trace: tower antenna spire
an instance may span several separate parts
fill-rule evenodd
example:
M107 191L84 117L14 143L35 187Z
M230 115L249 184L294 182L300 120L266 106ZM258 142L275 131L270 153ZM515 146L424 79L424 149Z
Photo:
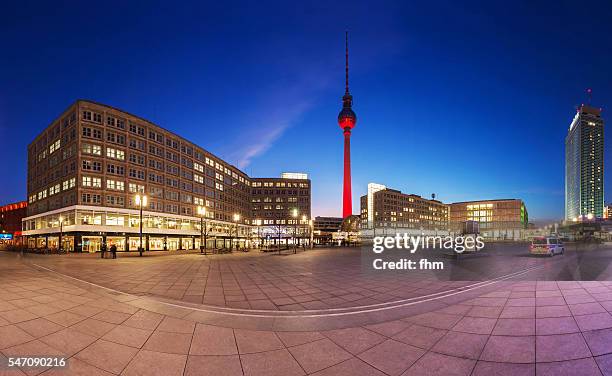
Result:
M345 53L346 57L345 70L346 77L345 90L345 94L349 95L349 60L348 39L348 30L346 30L345 33Z
M587 88L586 90L587 98L587 103L590 107L591 104L592 98L592 90L591 88Z

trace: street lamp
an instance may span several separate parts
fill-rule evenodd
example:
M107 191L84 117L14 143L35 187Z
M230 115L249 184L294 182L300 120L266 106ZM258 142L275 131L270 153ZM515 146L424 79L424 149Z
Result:
M240 219L240 215L237 213L236 212L233 216L233 220L235 223L235 233L237 239L238 237L238 222ZM231 238L230 247L230 251L233 251L233 237Z
M302 225L306 225L308 223L306 215L302 215ZM306 238L304 236L306 232L307 231L302 231L301 238ZM303 242L304 243L307 241L304 239ZM305 247L304 248L305 250Z
M299 213L297 208L294 208L292 211L292 216L294 219L294 254L297 253L296 239L297 237L297 218Z
M261 219L256 219L255 222L257 230L258 246L259 244L260 251L262 247L262 239L260 231L261 227L262 221Z
M60 214L59 219L60 230L58 243L59 253L63 252L62 242L63 232L63 218Z
M313 249L314 247L314 222L311 218L309 221L309 228L310 234L309 232L310 248Z
M143 206L147 206L147 196L145 195L140 196L138 193L135 197L135 202L138 207L139 205L139 256L142 257L143 253L143 239L142 241L143 233Z
M197 209L198 215L200 216L201 222L201 229L200 248L201 254L203 250L205 255L207 255L207 229L205 232L204 229L207 225L206 221L204 221L204 219L206 215L206 208L202 206L198 206Z

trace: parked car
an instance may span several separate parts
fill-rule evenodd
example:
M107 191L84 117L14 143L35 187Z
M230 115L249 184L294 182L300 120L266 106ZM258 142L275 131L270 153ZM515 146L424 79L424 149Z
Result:
M539 237L533 238L532 242L530 246L530 253L533 255L542 255L553 256L557 254L564 255L564 244L558 237L552 236L547 237Z

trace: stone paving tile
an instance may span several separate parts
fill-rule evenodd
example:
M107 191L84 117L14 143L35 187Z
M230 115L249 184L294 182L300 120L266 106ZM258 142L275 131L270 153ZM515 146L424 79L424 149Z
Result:
M399 342L392 340L388 340L364 352L357 357L374 367L389 375L399 375L408 368L423 355L426 354L424 350Z
M608 375L612 374L612 355L608 354L608 355L599 356L595 358L597 364L604 375Z
M529 306L525 307L521 306L506 306L502 311L499 317L502 318L534 318L535 316L536 308Z
M28 342L34 339L34 337L15 325L8 325L0 327L0 350L27 342Z
M412 323L399 320L394 320L396 321L382 322L384 323L366 325L365 328L388 337L390 337L404 330L412 325Z
M101 337L116 327L117 325L106 322L93 319L86 319L70 327L82 333L90 335L96 337Z
M52 368L41 374L44 376L64 376L68 375L91 376L111 376L114 374L95 367L85 362L78 359L78 358L73 357L67 360L67 364L66 368Z
M509 335L522 336L535 335L535 319L510 319L502 318L498 319L492 333L494 335Z
M392 338L398 341L427 350L431 348L437 341L445 335L448 331L442 329L438 329L421 326L416 324L395 335Z
M491 334L496 324L497 319L474 317L464 317L451 329L454 331L458 331L467 333L480 334Z
M80 352L74 355L79 359L96 367L116 374L119 374L136 354L138 353L138 349L131 347L102 340L98 340Z
M285 346L289 347L316 341L325 338L323 335L318 332L276 332L277 336L281 339Z
M472 376L489 376L493 375L498 376L533 376L535 373L536 364L507 363L488 362L484 361L478 361L473 371Z
M573 317L552 317L550 318L540 318L536 319L535 323L536 329L536 334L539 335L564 334L580 332L575 320Z
M597 364L591 357L586 359L571 360L562 362L544 363L536 363L536 375L539 376L601 376L602 374L599 369Z
M126 376L139 375L162 376L179 376L183 375L187 357L186 355L181 355L164 353L145 350L141 350L133 358L121 374Z
M353 354L358 354L386 340L386 337L369 330L362 328L348 328L346 329L340 329L324 332L323 334L345 350Z
M479 357L488 339L488 335L483 335L455 332L448 332L445 336L440 339L431 350L431 351L457 357L473 359L477 360Z
M608 313L596 313L594 314L589 314L585 315L575 316L575 319L581 331L585 331L601 329L612 328L612 316Z
M40 340L70 356L71 356L85 348L94 342L97 338L80 332L71 328L67 328L40 338Z
M197 324L193 337L189 354L192 355L229 355L238 354L236 343L233 331L232 329L225 328L201 324Z
M190 348L192 336L191 334L156 331L150 336L145 344L144 343L143 349L160 352L176 354L188 354Z
M102 337L104 340L128 346L132 347L141 348L147 340L152 333L152 331L143 329L133 328L122 324L117 326Z
M562 317L571 316L572 314L567 306L546 306L542 307L536 307L536 318L543 318Z
M565 334L541 336L536 336L536 362L548 362L569 360L590 357L591 353L581 333L574 333L572 334Z
M351 359L317 372L310 375L323 376L384 376L385 374L376 369L364 362L357 358L351 358Z
M598 330L584 332L583 335L591 351L592 355L596 356L606 354L612 353L612 329L604 329Z
M193 334L195 327L195 322L184 320L166 316L156 329L158 330L168 332L189 334Z
M187 360L184 376L242 376L243 374L242 367L239 356L235 355L225 356L198 356L190 355Z
M430 352L423 356L412 366L408 370L401 375L404 376L442 375L451 376L469 376L476 362L475 360L459 358Z
M44 336L64 329L64 327L51 321L47 320L43 318L39 318L23 322L15 324L29 334L36 338Z
M283 344L274 332L259 331L239 329L235 329L234 333L239 353L241 354L261 352L281 349L284 347Z
M306 374L295 359L285 348L281 350L277 350L253 354L248 354L240 355L240 358L243 370L245 376L297 376Z
M535 360L535 337L531 336L525 336L521 337L517 336L491 336L488 341L480 357L480 360L498 362L521 363L533 363Z
M307 373L312 373L336 364L351 358L351 354L341 348L330 340L328 338L288 348L289 351Z

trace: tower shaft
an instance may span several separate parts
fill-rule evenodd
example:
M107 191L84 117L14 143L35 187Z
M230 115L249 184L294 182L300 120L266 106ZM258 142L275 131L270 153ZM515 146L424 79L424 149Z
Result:
M344 135L344 166L343 189L343 206L342 217L345 218L352 215L352 198L351 169L350 146L350 138L351 134L350 130L345 130Z

